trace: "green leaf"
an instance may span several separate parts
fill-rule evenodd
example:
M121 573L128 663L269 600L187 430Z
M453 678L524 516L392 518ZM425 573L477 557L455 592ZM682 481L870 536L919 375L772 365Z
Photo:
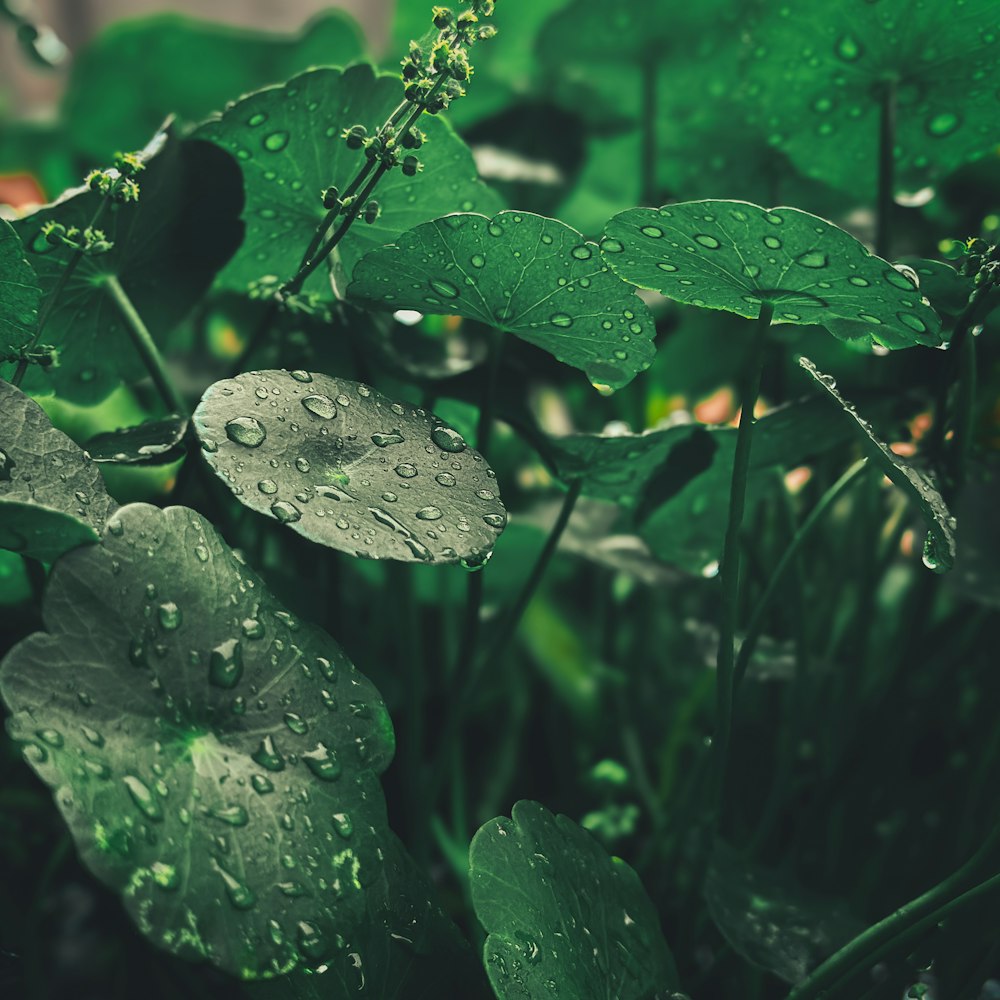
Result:
M126 908L146 936L181 957L204 957L246 979L331 960L339 953L338 934L350 934L365 917L367 887L381 878L379 851L388 834L378 775L388 766L394 747L392 728L379 695L324 632L289 615L200 515L185 508L158 509L140 503L122 508L111 518L101 544L71 552L55 565L42 609L47 630L18 643L0 667L0 691L12 715L7 727L33 769L50 786L83 860L96 876L123 895Z
M653 353L654 323L644 303L602 261L597 246L563 223L528 213L502 212L491 219L476 214L455 214L421 225L398 238L394 245L371 251L357 266L347 295L359 301L382 307L463 315L512 333L545 350L563 362L585 371L595 386L620 388L649 366Z
M163 465L175 461L183 452L182 443L190 422L187 418L173 414L164 418L149 420L137 425L100 433L87 440L86 449L94 461L99 463Z
M964 310L975 287L972 277L961 274L950 264L932 259L906 258L902 261L912 268L918 277L920 290L930 301L935 310L941 315L955 318Z
M658 917L635 872L625 862L608 856L597 841L565 816L555 816L536 802L521 801L514 805L511 818L492 819L475 834L470 851L472 897L477 916L488 933L483 956L494 991L501 1000L547 1000L556 995L582 1000L643 1000L676 984L676 968L659 926Z
M750 865L725 843L717 841L702 892L713 920L731 947L747 960L775 974L791 984L801 981L809 971L865 928L842 904L807 892L781 874Z
M230 158L208 143L159 138L149 145L147 167L139 176L141 195L138 203L121 205L103 215L98 226L115 245L108 253L84 257L64 287L43 331L43 340L59 347L60 365L42 372L30 372L24 383L29 391L50 392L79 404L93 404L106 398L118 385L143 379L147 372L113 300L103 286L107 275L116 276L156 339L162 339L204 293L219 268L228 259L241 239L239 174ZM102 196L81 187L14 223L46 296L52 294L74 253L67 247L50 245L41 230L50 221L82 229L90 225Z
M341 11L326 11L307 24L299 34L286 36L247 30L169 13L116 22L76 56L63 107L76 147L100 163L119 150L141 146L169 113L187 122L198 121L251 91L284 81L295 74L317 65L342 65L361 54L361 39L355 23Z
M117 505L107 493L98 467L69 437L53 427L48 417L37 404L14 386L0 382L0 505L0 546L45 561L52 561L68 549L97 541L107 518Z
M941 342L939 317L925 304L911 281L885 261L871 254L860 242L828 221L793 208L766 209L743 201L702 201L628 210L609 220L600 249L619 276L641 287L655 289L670 298L696 306L727 311L756 319L765 300L775 305L774 322L823 326L843 340L869 339L891 349L920 344L935 346Z
M41 293L36 275L26 257L20 239L7 221L0 219L0 351L13 353L30 342L35 331Z
M751 41L746 72L747 113L756 116L776 144L808 175L850 191L873 196L876 188L880 104L887 81L895 81L897 109L895 143L897 177L919 185L954 168L995 145L1000 77L1000 44L994 0L915 4L905 0L832 4L817 0L807 0L794 6L764 5L764 15L748 23Z
M943 573L952 567L956 555L955 522L944 499L931 481L926 476L904 461L876 436L869 422L860 416L854 406L838 392L834 378L820 372L808 358L800 357L799 364L835 401L851 419L851 424L869 455L888 478L914 503L926 522L929 531L924 548L923 561L928 568Z
M301 371L261 371L218 382L207 390L193 417L205 459L245 506L280 521L312 541L362 557L422 562L483 564L507 521L493 471L456 431L427 411L392 402L366 385Z
M195 135L220 145L239 159L246 187L246 240L219 280L223 287L242 291L265 275L292 278L320 221L325 217L321 192L332 185L344 190L366 162L363 152L349 150L340 134L349 126L363 123L370 132L381 126L403 99L399 75L378 74L366 63L343 70L321 69L304 73L283 85L250 95L198 129ZM356 260L370 248L391 242L400 232L450 211L496 210L497 197L478 180L471 153L444 120L425 114L419 123L428 138L418 155L425 169L416 177L410 179L396 169L384 177L374 193L382 212L374 224L356 223L337 247L337 257L348 277ZM306 283L306 289L330 294L321 269Z

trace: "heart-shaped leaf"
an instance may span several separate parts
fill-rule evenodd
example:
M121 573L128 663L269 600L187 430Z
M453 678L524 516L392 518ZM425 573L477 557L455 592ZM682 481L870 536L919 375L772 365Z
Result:
M41 293L36 275L27 260L20 239L7 221L0 219L0 352L14 353L31 341L35 330Z
M193 416L206 460L245 506L279 520L306 538L360 557L482 565L507 521L493 471L456 431L427 411L391 401L365 385L302 371L261 371L218 382L207 391Z
M388 308L463 315L512 333L544 349L563 362L585 371L594 384L618 389L648 367L653 354L654 323L644 303L602 262L597 246L561 222L529 213L505 211L491 219L477 214L455 214L421 225L397 238L394 244L370 252L357 266L347 295L359 301Z
M234 251L242 236L240 178L233 160L206 142L169 140L152 143L146 155L148 167L138 176L142 195L137 203L120 205L105 214L98 225L114 244L110 252L84 258L66 283L44 329L43 339L59 347L60 365L40 373L29 372L24 385L30 390L51 392L78 404L93 404L106 398L120 383L140 380L147 372L116 305L104 286L107 275L116 276L155 338L162 338L206 291L216 272ZM45 293L51 295L74 253L67 247L50 245L41 229L49 221L82 230L90 225L102 196L81 187L14 223Z
M344 190L365 163L364 153L348 149L340 133L357 123L372 131L383 125L403 97L398 74L378 74L366 63L343 70L323 69L306 72L283 85L252 94L200 128L194 135L213 141L236 156L243 171L246 191L246 238L240 250L218 278L223 287L243 291L253 282L269 274L285 280L294 275L319 222L325 217L321 192L332 185ZM374 192L382 211L374 224L355 223L336 250L347 277L364 251L391 241L402 231L455 209L494 211L498 206L496 196L478 180L470 151L444 120L425 114L419 124L428 137L418 156L424 168L419 176L410 179L397 169L384 177ZM317 271L305 288L330 295L329 285Z
M948 571L954 562L956 552L955 521L943 497L929 479L894 453L874 432L871 426L839 392L833 378L820 372L808 358L802 357L798 360L802 367L836 402L851 419L851 426L857 432L867 452L887 477L915 504L927 523L928 531L923 557L925 565L936 572Z
M63 108L75 146L101 163L116 151L138 147L169 113L187 122L196 122L255 89L282 81L315 65L343 65L361 53L361 42L356 25L340 11L329 10L310 22L298 35L286 36L258 33L172 14L161 14L115 23L75 56Z
M52 561L64 552L83 544L97 542L108 516L117 505L107 493L98 466L71 439L55 428L39 405L11 384L0 381L0 546L46 561Z
M793 208L770 209L739 201L700 201L624 211L609 221L600 249L613 268L625 280L695 306L729 311L748 318L757 318L763 301L774 304L774 322L823 326L842 340L872 340L890 349L919 344L940 344L940 319L923 301L913 282L844 231L820 218Z
M750 34L746 72L747 113L765 126L773 143L785 150L804 173L849 191L875 195L880 108L885 87L894 85L897 105L895 147L898 176L920 182L949 171L995 145L1000 79L1000 37L995 0L951 0L917 5L906 0L881 0L876 4L856 0L833 5L819 0L805 0L795 5L761 5L762 16L747 22Z
M86 449L94 461L100 463L160 465L175 461L182 453L181 445L189 424L188 418L173 414L163 418L146 421L141 424L95 435L86 442Z
M703 890L712 919L732 948L750 962L768 970L790 983L798 983L814 967L865 928L843 905L807 892L782 875L749 865L724 843L717 841Z
M470 854L472 900L478 917L488 934L483 956L493 988L500 1000L542 1000L557 994L580 1000L641 1000L677 985L673 959L662 935L656 913L635 872L625 862L608 856L598 841L565 816L555 816L536 802L522 801L514 805L511 819L502 816L485 824L473 838Z
M381 878L379 852L388 832L378 775L391 760L394 744L391 725L379 695L326 634L287 613L201 516L185 508L160 509L138 503L122 508L111 518L101 543L68 553L54 567L43 605L46 629L17 644L2 664L0 690L12 716L7 727L32 767L51 788L85 863L103 881L123 894L126 907L145 935L174 954L209 959L243 978L267 977L303 963L320 965L339 954L338 934L349 935L366 916L366 887Z

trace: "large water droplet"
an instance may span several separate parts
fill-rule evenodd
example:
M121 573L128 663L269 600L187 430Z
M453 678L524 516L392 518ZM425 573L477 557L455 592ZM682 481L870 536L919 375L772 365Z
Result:
M245 416L240 416L227 421L225 428L227 436L231 441L246 447L256 448L266 439L266 430L260 421L253 417Z
M445 280L437 278L431 278L428 283L431 289L437 294L449 299L454 299L458 297L459 292L455 285Z
M162 628L169 631L176 630L181 624L183 617L181 610L174 602L165 602L158 607L158 618Z
M826 268L829 262L827 255L817 250L810 250L796 258L796 263L804 267L814 269Z
M158 821L163 820L163 811L160 801L153 791L139 778L132 775L124 775L123 781L134 803L145 816L151 820Z
M853 62L859 59L863 53L863 48L860 43L854 36L847 34L838 39L835 46L835 51L838 57L845 61Z
M324 394L312 394L302 398L302 404L305 409L311 413L324 419L331 419L337 416L337 408L334 400Z
M256 898L251 889L222 867L213 858L213 865L223 881L228 899L234 908L240 910L250 910L256 903Z
M268 735L262 739L258 748L250 757L262 767L272 772L279 772L285 769L285 760L277 750L272 737Z
M230 639L217 646L210 654L208 678L211 684L217 687L228 689L235 687L241 679L244 669L240 642L236 639Z
M930 136L941 138L951 134L958 129L961 123L961 119L959 115L951 112L944 112L936 115L929 119L926 124L926 130Z
M438 507L432 505L419 509L414 516L421 520L428 521L439 520L442 516L442 512Z
M302 753L302 758L309 770L317 777L325 781L336 781L340 776L342 768L335 752L319 742L314 750Z
M389 433L376 433L371 435L372 442L378 447L383 448L390 445L403 443L404 439L401 433L397 430Z
M444 425L437 425L431 431L430 436L433 443L443 451L451 453L459 453L465 450L467 445L464 439L457 431Z
M247 826L249 819L248 813L245 808L239 805L231 804L233 805L218 806L212 807L208 812L211 817L230 826L239 827Z
M567 328L571 326L573 322L572 317L564 313L555 313L549 317L550 324L560 328Z
M292 523L298 521L301 517L301 511L293 504L287 501L278 501L271 505L270 509L273 515L282 523Z
M708 234L695 234L693 238L700 246L709 249L718 249L721 245L720 241L715 237Z
M263 145L265 149L271 152L278 152L286 148L290 139L288 131L276 131L266 136L263 141Z

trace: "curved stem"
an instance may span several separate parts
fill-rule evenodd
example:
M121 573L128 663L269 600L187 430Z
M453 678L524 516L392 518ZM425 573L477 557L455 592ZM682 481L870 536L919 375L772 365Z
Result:
M104 280L104 285L118 307L134 345L141 357L154 383L169 411L185 417L189 415L186 404L178 392L168 374L161 354L152 337L136 309L115 275L107 275Z
M863 458L848 469L823 495L797 530L769 580L752 615L736 660L733 679L734 687L738 687L744 677L758 639L761 634L766 616L785 574L793 564L797 555L826 513L854 483L868 466L868 458Z
M892 215L894 203L895 166L894 157L896 136L897 90L895 81L887 81L883 88L881 98L879 130L879 161L875 250L877 256L887 258L891 251L892 233Z
M755 334L750 363L740 397L741 411L731 478L728 520L720 569L722 588L722 602L716 684L716 731L713 743L713 763L714 767L713 798L714 819L717 823L721 816L733 715L735 654L735 637L740 575L740 533L744 514L754 421L753 413L759 393L767 331L773 318L774 304L764 302L755 325Z

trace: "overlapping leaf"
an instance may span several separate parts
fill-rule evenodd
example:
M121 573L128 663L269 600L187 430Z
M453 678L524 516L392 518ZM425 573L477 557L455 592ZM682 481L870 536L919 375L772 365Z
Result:
M98 403L123 382L135 381L147 373L115 304L103 285L108 275L116 276L155 338L162 337L188 312L238 245L243 231L238 218L242 203L238 171L230 158L208 143L168 139L150 146L148 166L139 176L141 195L138 203L118 206L101 217L99 226L114 245L108 253L84 258L63 288L45 327L43 339L60 349L60 365L41 373L30 372L24 383L29 390L52 391L76 404ZM50 245L41 229L49 221L82 230L91 224L102 196L83 188L65 193L58 201L14 222L46 296L52 294L74 252L67 247Z
M310 540L363 557L425 562L483 564L507 521L493 470L456 430L420 408L392 402L365 385L308 372L264 371L218 382L208 390L193 417L206 460L245 506L278 520Z
M820 218L790 207L769 209L739 201L703 201L624 211L609 221L600 249L618 275L642 287L654 289L673 299L701 307L724 310L755 319L764 301L775 304L774 322L823 326L842 340L872 340L888 348L940 344L940 321L909 279L841 229Z
M169 463L179 458L183 450L181 446L188 427L188 418L173 414L164 418L147 421L137 425L100 433L86 441L87 451L95 462L136 465L141 464L159 465Z
M490 218L476 214L455 214L421 225L397 238L394 244L369 252L357 266L347 294L358 301L389 308L460 314L512 333L554 355L557 359L585 371L594 384L619 389L651 364L654 324L644 303L602 261L597 247L564 223L533 214L507 211Z
M514 805L511 820L500 816L479 829L470 848L472 898L478 918L489 934L484 949L484 960L496 994L503 1000L544 1000L557 995L582 1000L603 1000L612 996L622 1000L641 1000L677 985L673 959L660 931L658 917L635 872L620 859L609 857L595 838L564 816L555 816L535 802L523 801Z
M403 99L398 75L378 74L364 63L344 70L320 69L304 73L285 84L250 95L196 131L195 135L215 142L238 158L246 184L246 240L219 280L224 287L245 292L250 283L269 275L287 280L297 271L303 254L325 212L320 193L332 185L344 190L365 163L364 152L348 150L340 133L357 123L374 132L389 116ZM413 179L396 170L385 176L375 192L382 212L373 224L356 223L338 246L338 257L348 278L356 260L368 249L392 241L400 232L452 210L493 212L498 206L496 196L478 180L471 153L445 121L426 114L419 124L429 138L418 154L424 170ZM329 295L329 284L315 276L306 287Z
M0 351L14 353L29 342L34 334L41 294L36 275L27 260L20 240L8 222L0 219Z
M300 622L280 606L200 515L179 506L164 510L138 504L123 508L110 520L101 544L74 551L56 563L44 601L45 631L17 644L2 664L0 690L12 714L8 729L29 763L50 787L88 868L124 896L125 905L145 935L175 954L207 959L248 979L333 960L366 916L366 887L381 879L380 849L388 833L378 774L390 763L394 745L391 724L378 694L323 631Z
M46 561L52 561L64 552L77 546L97 541L107 518L116 505L106 491L100 472L89 456L64 434L55 428L39 405L11 384L0 381L0 546Z

